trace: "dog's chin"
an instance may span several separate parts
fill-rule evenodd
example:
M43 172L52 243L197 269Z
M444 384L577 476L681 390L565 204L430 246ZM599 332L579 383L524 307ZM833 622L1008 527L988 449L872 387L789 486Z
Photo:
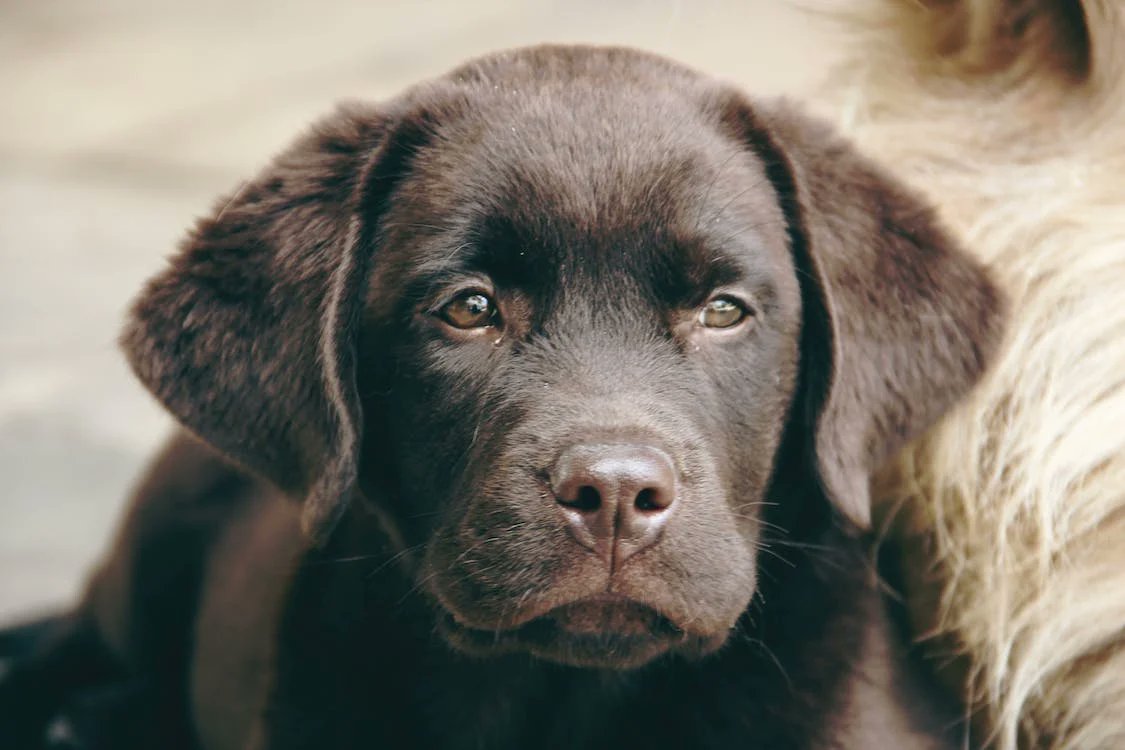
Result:
M644 604L623 598L606 596L588 598L559 606L516 627L496 630L471 627L449 613L440 618L440 631L454 649L478 657L495 656L514 653L527 653L541 659L563 665L586 668L622 670L637 669L669 653L698 658L716 650L726 641L726 633L710 636L688 633L656 610Z

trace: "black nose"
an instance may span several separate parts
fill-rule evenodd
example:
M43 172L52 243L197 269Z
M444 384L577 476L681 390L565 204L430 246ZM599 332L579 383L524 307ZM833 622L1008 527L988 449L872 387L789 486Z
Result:
M553 491L578 541L603 557L613 570L619 567L627 558L657 541L676 504L676 473L670 457L663 451L652 446L637 444L583 444L570 447L560 455L551 474Z

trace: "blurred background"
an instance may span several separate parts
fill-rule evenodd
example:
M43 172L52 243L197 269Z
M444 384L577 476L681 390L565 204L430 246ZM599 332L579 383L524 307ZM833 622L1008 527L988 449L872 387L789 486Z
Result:
M841 46L828 27L787 0L438 0L426 2L399 0L0 0L0 622L63 605L77 593L87 570L105 550L130 486L171 423L128 372L114 344L124 309L145 278L159 268L184 230L218 195L237 186L306 124L342 98L379 99L487 50L546 41L626 44L663 52L762 95L784 94L808 100Z

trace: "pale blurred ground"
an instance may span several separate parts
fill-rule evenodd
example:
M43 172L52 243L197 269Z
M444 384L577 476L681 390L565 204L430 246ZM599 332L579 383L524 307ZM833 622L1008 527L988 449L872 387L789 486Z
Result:
M806 95L839 49L839 40L783 0L575 0L552 2L353 0L290 2L283 0L0 0L0 621L62 604L74 595L88 566L103 552L130 484L170 423L126 371L114 343L123 309L145 277L158 268L185 227L220 193L231 189L314 117L340 98L380 98L481 52L542 41L580 41L627 44L661 51L764 94Z

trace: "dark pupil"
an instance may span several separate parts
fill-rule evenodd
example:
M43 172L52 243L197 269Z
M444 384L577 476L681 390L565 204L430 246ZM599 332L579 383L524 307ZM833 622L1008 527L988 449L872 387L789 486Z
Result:
M489 300L486 296L479 294L474 294L467 297L464 302L465 310L470 316L480 316L489 312Z

